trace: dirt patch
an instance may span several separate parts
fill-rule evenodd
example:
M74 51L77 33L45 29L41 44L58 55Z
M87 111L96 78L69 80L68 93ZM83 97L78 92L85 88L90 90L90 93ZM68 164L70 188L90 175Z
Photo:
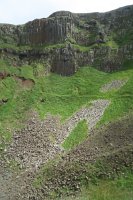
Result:
M12 75L6 72L0 72L0 80L2 80L8 77L12 77L19 83L21 87L27 89L31 89L35 84L34 80L30 79L26 79L26 78L15 75Z
M0 80L7 78L5 77L10 77L10 74L6 72L0 72Z
M118 90L119 89L126 84L128 80L114 80L104 85L100 90L100 91L104 93L108 92L112 90Z
M19 82L19 83L23 88L30 89L34 86L35 82L31 79L26 79L23 77L14 76L14 79Z

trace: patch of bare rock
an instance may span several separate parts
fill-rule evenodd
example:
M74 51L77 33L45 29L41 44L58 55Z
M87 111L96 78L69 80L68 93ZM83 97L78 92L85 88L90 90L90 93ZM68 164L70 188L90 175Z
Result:
M106 84L102 87L100 91L104 93L108 92L112 90L118 90L119 89L126 84L128 80L114 80Z
M27 89L31 89L35 84L35 82L31 79L25 79L24 77L14 76L14 79L19 83L22 88Z

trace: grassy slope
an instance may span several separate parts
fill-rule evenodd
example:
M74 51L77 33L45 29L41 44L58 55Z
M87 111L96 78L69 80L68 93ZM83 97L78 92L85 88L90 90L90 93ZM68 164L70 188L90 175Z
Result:
M11 128L18 126L18 121L22 121L26 116L27 110L34 109L38 111L41 117L43 117L48 113L61 116L63 121L70 116L75 112L83 105L87 105L92 100L98 99L102 98L111 99L112 103L105 113L100 123L105 123L114 120L119 117L123 115L133 109L133 92L132 88L133 82L133 76L132 63L125 63L127 70L109 74L102 72L90 67L84 67L79 70L74 76L68 77L62 77L55 74L51 74L46 77L34 77L34 69L30 66L25 66L19 69L9 66L9 64L2 61L0 63L0 71L5 71L11 74L15 74L27 78L34 79L36 85L30 90L25 90L21 88L13 77L7 77L6 79L0 80L0 99L8 99L9 101L5 104L0 107L0 125L1 135L7 136L7 128ZM114 79L129 79L128 83L118 91L112 91L105 94L99 92L100 87L106 83Z
M10 128L11 130L15 127L18 128L20 124L18 122L25 120L27 111L33 109L37 110L42 118L48 113L61 115L63 121L70 116L75 112L83 105L88 105L91 100L98 99L102 98L111 99L112 103L105 113L99 125L111 121L115 120L123 115L133 109L133 92L132 88L133 82L133 68L132 62L125 63L125 69L126 70L110 74L98 71L96 69L89 67L84 67L79 70L74 76L70 77L61 77L55 74L51 74L46 77L35 77L33 68L29 66L22 67L20 71L16 68L10 66L2 61L0 63L0 71L6 71L11 74L15 74L27 78L34 79L36 85L30 90L25 90L21 88L13 77L8 77L4 80L0 80L0 99L10 99L7 103L1 106L0 107L0 134L5 142L11 140ZM131 200L133 196L132 191L130 187L133 184L129 184L129 187L126 186L129 182L126 178L123 178L123 183L121 183L126 185L122 187L117 186L116 182L109 181L105 182L99 182L99 186L92 185L89 189L84 188L83 191L77 199L82 200L112 200L110 199L116 200L120 199L125 200ZM128 79L128 83L118 91L113 91L103 94L99 90L103 84L115 79ZM0 147L4 147L1 142ZM83 127L81 124L81 130ZM90 197L88 197L88 192Z
M133 94L132 90L133 80L133 71L132 69L124 71L115 73L110 75L110 77L112 80L115 79L128 79L128 81L125 86L124 86L119 90L116 92L107 93L106 97L110 99L111 99L111 105L106 111L100 123L105 123L109 121L116 120L118 117L123 116L128 112L132 110L133 108Z

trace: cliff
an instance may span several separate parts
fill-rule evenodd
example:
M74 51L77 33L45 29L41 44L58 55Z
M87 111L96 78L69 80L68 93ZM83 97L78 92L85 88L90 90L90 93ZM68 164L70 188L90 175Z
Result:
M108 72L120 69L124 61L128 59L133 59L133 6L131 5L113 11L102 13L76 14L66 11L55 12L47 18L40 19L36 19L23 25L16 26L7 24L0 24L0 58L4 59L8 59L11 64L17 65L42 63L48 67L48 69L62 75L71 75L80 67L84 65L92 65L101 70L108 71Z

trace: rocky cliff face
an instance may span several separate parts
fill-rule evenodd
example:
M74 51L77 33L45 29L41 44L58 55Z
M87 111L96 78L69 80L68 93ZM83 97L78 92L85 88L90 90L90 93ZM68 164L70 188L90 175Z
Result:
M21 65L25 63L29 64L41 62L50 66L51 71L63 75L70 75L76 72L78 68L84 65L92 65L104 71L109 71L118 70L122 65L125 59L133 59L133 6L128 6L116 10L105 13L76 14L65 11L57 12L44 19L37 19L24 25L17 26L5 24L0 24L0 57L9 59L11 63L16 62L16 65ZM55 46L48 46L53 45Z

